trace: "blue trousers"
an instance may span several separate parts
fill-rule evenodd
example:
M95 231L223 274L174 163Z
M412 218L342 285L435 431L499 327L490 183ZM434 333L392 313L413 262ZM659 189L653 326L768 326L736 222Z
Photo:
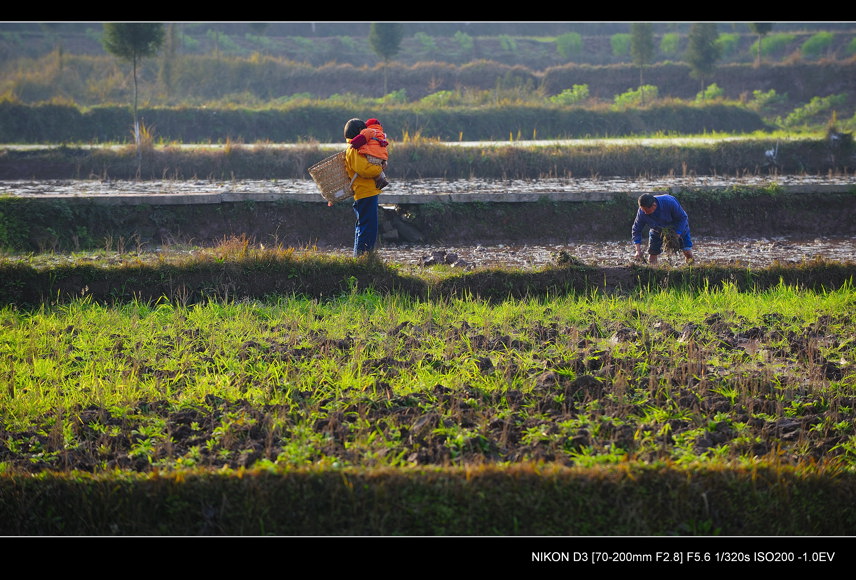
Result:
M356 216L354 250L354 257L370 252L374 249L378 235L378 195L368 197L353 201L353 208Z

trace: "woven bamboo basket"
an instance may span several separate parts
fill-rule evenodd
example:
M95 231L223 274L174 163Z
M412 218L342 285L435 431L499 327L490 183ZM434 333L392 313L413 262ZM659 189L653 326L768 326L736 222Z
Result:
M317 163L308 169L311 176L320 190L322 195L328 202L335 203L353 197L354 194L351 187L352 181L349 177L345 168L345 151L341 151Z

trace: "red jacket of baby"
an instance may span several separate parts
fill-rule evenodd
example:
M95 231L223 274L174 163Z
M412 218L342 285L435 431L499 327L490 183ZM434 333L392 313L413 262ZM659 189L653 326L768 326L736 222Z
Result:
M388 160L389 155L387 150L388 142L382 127L378 122L367 126L364 130L351 141L351 146L357 149L360 154L375 157L382 160Z

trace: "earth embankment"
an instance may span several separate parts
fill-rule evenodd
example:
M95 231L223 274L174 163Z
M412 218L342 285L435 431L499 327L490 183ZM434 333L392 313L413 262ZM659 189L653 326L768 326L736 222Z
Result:
M416 244L447 246L574 244L628 241L639 193L668 191L678 197L689 215L693 236L723 239L790 239L847 238L856 236L856 185L846 179L823 183L807 179L799 184L792 179L788 185L724 182L702 186L666 180L648 182L581 180L476 183L442 182L397 184L381 196L381 244L388 249ZM106 238L150 250L179 244L212 245L239 235L259 244L328 249L347 247L353 243L353 211L346 201L329 208L307 180L295 180L287 184L232 183L226 192L204 182L178 191L174 183L103 183L87 181L45 183L5 182L3 188L13 194L3 200L6 247L19 251L71 250L88 247L102 247Z

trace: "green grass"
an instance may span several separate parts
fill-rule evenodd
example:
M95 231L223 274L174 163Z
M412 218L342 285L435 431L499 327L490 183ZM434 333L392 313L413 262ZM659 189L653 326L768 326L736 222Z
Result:
M123 299L81 290L27 307L7 305L0 309L0 533L14 535L745 535L840 535L853 527L852 490L856 472L854 290L851 282L813 291L783 282L756 288L728 281L640 285L630 292L546 291L501 295L512 279L541 276L542 272L431 272L428 292L399 292L367 280L389 276L388 268L352 260L316 261L298 259L283 270L343 278L322 295L277 293L255 298L229 289L198 299ZM247 245L232 244L210 250L222 264L203 285L230 284L221 273L258 268ZM65 267L46 255L29 258L55 275ZM198 257L185 259L187 272L197 272ZM698 491L702 488L710 508L699 508ZM105 270L122 267L105 254ZM571 268L553 274L573 277Z
M26 311L8 306L0 310L0 402L7 448L20 450L3 463L6 470L59 468L56 457L78 458L81 469L123 465L127 468L302 466L400 467L421 464L453 465L545 461L571 465L640 461L749 463L772 456L792 464L827 462L853 470L856 432L847 415L856 381L853 309L856 297L850 285L831 292L808 292L785 286L753 294L725 285L700 291L640 291L631 296L590 295L488 302L477 299L422 300L355 289L325 300L294 296L265 300L211 301L185 306L167 301L105 305L83 298ZM196 436L177 437L176 416L190 409L218 419L199 426ZM796 419L800 436L790 440L773 435L775 424Z

